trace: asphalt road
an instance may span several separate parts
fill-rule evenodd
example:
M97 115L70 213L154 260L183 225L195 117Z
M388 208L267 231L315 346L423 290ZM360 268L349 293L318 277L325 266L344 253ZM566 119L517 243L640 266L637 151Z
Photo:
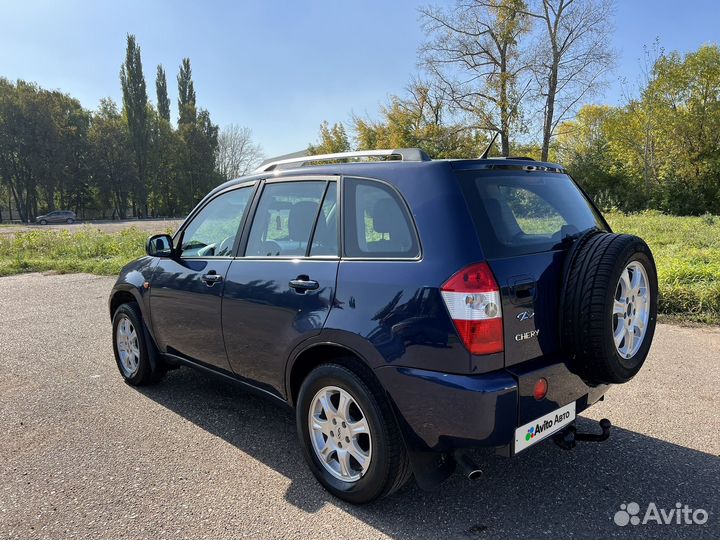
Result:
M457 474L434 492L422 492L412 483L387 500L356 508L331 497L315 481L302 461L291 415L279 407L243 392L232 385L184 368L170 373L160 385L138 391L122 383L112 356L106 299L113 280L87 275L45 276L33 274L0 279L0 538L298 538L364 538L651 537L674 538L720 537L720 457L720 330L660 326L647 366L631 383L615 388L586 417L607 417L617 426L610 440L601 444L584 443L568 453L547 442L510 460L482 453L476 455L485 472L483 479L471 483ZM706 525L614 525L613 517L623 503L638 502L642 515L650 502L667 511L679 502L710 513Z

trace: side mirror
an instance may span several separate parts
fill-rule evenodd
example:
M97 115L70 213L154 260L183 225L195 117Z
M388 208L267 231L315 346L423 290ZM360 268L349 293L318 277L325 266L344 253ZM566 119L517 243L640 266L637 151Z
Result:
M148 255L155 257L170 257L174 255L173 241L171 236L167 234L159 234L150 237L146 244L146 251Z

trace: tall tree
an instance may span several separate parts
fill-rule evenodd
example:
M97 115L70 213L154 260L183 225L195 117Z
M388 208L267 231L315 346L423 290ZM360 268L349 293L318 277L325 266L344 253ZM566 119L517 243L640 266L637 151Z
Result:
M166 74L162 65L157 65L156 84L156 90L158 114L163 119L169 122L170 120L170 102L168 94Z
M328 121L323 121L320 126L318 143L314 145L310 144L308 147L308 153L312 155L317 155L321 154L346 152L351 150L350 142L347 133L343 124L339 122L330 127Z
M444 117L448 106L431 86L415 80L407 89L407 94L403 96L391 96L389 104L380 108L381 117L378 121L354 117L353 122L359 149L420 147L434 158L465 158L477 155L486 144L486 137L477 130L467 128L459 123L447 122Z
M529 64L518 42L530 29L524 0L457 0L453 8L421 8L421 17L428 40L420 49L421 58L443 97L455 109L468 115L471 127L500 132L502 155L508 156L513 127L520 127L522 118L520 106L529 88L527 77Z
M148 192L147 179L147 166L149 146L148 101L145 81L142 69L141 52L134 35L128 34L127 38L126 59L121 68L120 74L123 96L123 107L126 118L134 152L138 181L138 189L133 195L133 204L136 209L142 208L145 216L148 212L147 196Z
M181 64L179 73L177 77L178 89L178 97L179 125L189 125L194 123L197 117L196 98L192 76L192 72L189 58L184 58Z
M194 123L181 125L179 130L184 146L182 151L180 183L179 188L181 199L184 209L188 210L193 206L213 187L221 180L216 173L215 161L218 145L218 126L212 123L208 111L200 109Z
M597 90L603 81L603 77L613 65L613 54L609 46L612 27L610 20L613 14L614 0L534 0L533 6L521 12L540 23L541 28L534 66L538 93L543 103L543 121L541 159L547 160L552 138L558 125L572 115L587 97Z
M250 172L261 160L263 155L261 147L252 141L252 131L248 128L239 126L235 124L231 124L220 130L218 138L218 150L216 160L217 171L224 180L228 180L242 176Z
M133 150L130 135L126 121L118 110L116 104L110 99L102 99L98 109L93 116L89 133L90 149L90 163L93 183L98 192L99 204L104 217L106 210L111 210L112 217L123 219L127 217L128 200L130 188L135 185L137 171L133 164Z

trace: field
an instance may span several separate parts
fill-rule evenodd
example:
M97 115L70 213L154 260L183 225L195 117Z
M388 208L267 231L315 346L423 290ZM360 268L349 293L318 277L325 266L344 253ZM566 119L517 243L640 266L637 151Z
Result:
M639 214L627 215L616 213L605 214L614 232L635 234L645 239L651 247L656 261L660 286L660 313L669 318L720 325L720 216L686 217L667 216L656 212L646 212Z
M640 235L650 244L656 259L660 283L660 311L665 319L714 324L720 324L720 217L713 216L691 217L666 216L656 212L629 215L610 213L605 215L615 231ZM78 226L71 230L51 230L35 228L10 234L0 234L0 276L34 271L39 272L53 271L61 273L86 272L103 275L114 275L128 261L144 254L144 244L149 232L132 227L110 232L87 226Z

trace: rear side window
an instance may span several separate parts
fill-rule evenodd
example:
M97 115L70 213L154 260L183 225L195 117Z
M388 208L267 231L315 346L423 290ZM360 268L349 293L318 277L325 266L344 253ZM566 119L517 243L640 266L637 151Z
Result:
M313 229L327 185L326 181L295 181L284 183L269 183L265 185L252 223L245 255L250 256L272 257L305 256Z
M346 178L344 182L344 237L345 255L349 257L370 258L414 258L419 256L419 243L406 206L394 190L381 182L360 179Z
M563 248L563 240L595 227L603 229L604 225L600 216L568 175L557 173L494 171L458 171L458 175L481 240L484 252L489 259L527 254Z

